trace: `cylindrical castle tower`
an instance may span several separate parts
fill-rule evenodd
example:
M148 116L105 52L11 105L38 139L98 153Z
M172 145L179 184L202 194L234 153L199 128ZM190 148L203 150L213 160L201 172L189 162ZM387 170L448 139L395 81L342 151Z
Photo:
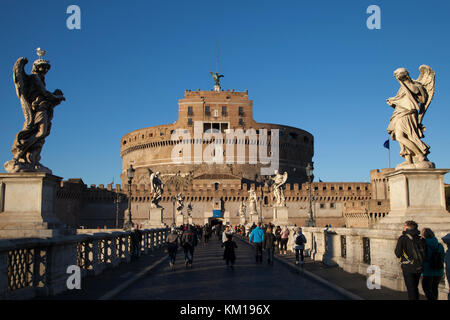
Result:
M150 184L148 168L154 172L159 171L163 180L170 181L171 176L181 176L190 184L194 178L207 175L212 179L216 174L218 179L225 177L240 178L242 183L262 184L264 180L261 169L273 166L277 156L279 173L288 172L288 183L304 183L307 179L304 167L312 160L314 152L314 139L311 134L301 129L281 125L255 122L253 118L253 101L248 99L248 91L241 92L231 91L198 91L185 90L184 99L179 100L179 111L178 120L172 124L150 127L136 130L127 134L121 138L121 156L123 161L121 179L123 184L127 184L126 170L131 163L136 170L133 184L146 185ZM223 162L217 161L213 164L207 163L205 154L209 154L211 141L206 135L212 129L223 134ZM262 163L262 155L271 158L271 163ZM278 132L278 157L274 145ZM181 164L174 161L174 157L184 158ZM266 134L267 144L260 139ZM267 149L262 152L258 149L267 145ZM221 159L213 150L212 155ZM172 138L174 132L178 135ZM274 175L272 171L266 174Z

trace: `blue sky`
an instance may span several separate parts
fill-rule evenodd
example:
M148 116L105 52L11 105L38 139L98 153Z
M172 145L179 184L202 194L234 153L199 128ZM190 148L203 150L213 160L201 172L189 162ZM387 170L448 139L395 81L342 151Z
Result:
M121 168L120 137L135 129L174 122L177 118L177 103L186 89L211 89L213 85L209 72L216 69L216 41L220 47L220 71L226 76L222 80L223 89L249 90L249 96L254 102L255 121L283 124L307 130L315 136L315 176L324 181L369 181L369 170L388 167L388 152L382 145L388 137L386 130L392 110L385 102L386 98L395 96L399 86L392 73L398 66L407 68L413 78L418 78L418 66L428 63L436 72L436 95L423 121L427 128L425 140L431 147L430 159L440 168L450 168L449 131L447 125L450 118L450 91L449 22L450 2L441 0L351 1L256 1L252 0L206 1L48 1L2 0L0 14L0 74L1 128L0 153L1 171L4 163L12 157L10 150L15 135L23 126L23 115L12 81L12 68L17 57L24 56L29 58L28 73L35 56L35 47L45 48L52 67L46 79L48 90L62 89L67 100L55 109L51 135L47 138L42 155L42 163L63 179L81 177L86 184L118 183ZM81 30L68 30L66 26L66 9L71 3L81 7ZM366 8L373 3L381 7L381 30L369 30L366 26ZM398 143L391 142L391 162L393 166L401 162Z

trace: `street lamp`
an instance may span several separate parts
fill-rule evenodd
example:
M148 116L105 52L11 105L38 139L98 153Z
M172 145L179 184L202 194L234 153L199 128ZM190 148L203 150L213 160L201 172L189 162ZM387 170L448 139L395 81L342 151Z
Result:
M305 168L306 170L306 174L308 178L309 186L309 217L307 221L306 222L306 226L309 227L315 227L315 222L313 217L312 202L311 183L312 183L313 171L314 169L312 163L308 163L307 167Z
M127 220L124 224L124 229L127 230L131 229L133 227L133 223L131 217L132 217L131 212L131 195L132 197L131 186L132 180L134 176L135 168L134 170L132 166L130 163L130 167L127 170L129 198L128 196L128 215Z

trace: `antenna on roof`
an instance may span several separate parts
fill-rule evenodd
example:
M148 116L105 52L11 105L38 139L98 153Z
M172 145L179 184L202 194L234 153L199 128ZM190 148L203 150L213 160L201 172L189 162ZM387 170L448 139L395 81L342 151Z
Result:
M219 50L218 39L216 39L217 55L217 71L215 72L219 73Z

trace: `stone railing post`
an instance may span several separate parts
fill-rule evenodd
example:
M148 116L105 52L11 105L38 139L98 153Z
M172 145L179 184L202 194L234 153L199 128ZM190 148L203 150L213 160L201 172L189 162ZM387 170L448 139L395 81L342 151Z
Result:
M323 257L323 263L330 266L338 264L337 263L337 258L338 260L340 250L339 249L339 238L336 233L336 232L328 230L324 232L324 249L325 251Z
M12 243L7 240L0 240L0 299L5 297L8 291L8 248L12 248Z
M77 236L64 238L64 242L51 243L47 252L47 261L46 294L50 295L54 295L67 290L67 279L71 275L67 273L68 266L77 265Z
M363 246L362 237L358 235L352 234L348 234L346 237L346 242L347 250L345 262L343 266L344 271L352 273L358 273L360 268L359 267L362 262L363 258Z

